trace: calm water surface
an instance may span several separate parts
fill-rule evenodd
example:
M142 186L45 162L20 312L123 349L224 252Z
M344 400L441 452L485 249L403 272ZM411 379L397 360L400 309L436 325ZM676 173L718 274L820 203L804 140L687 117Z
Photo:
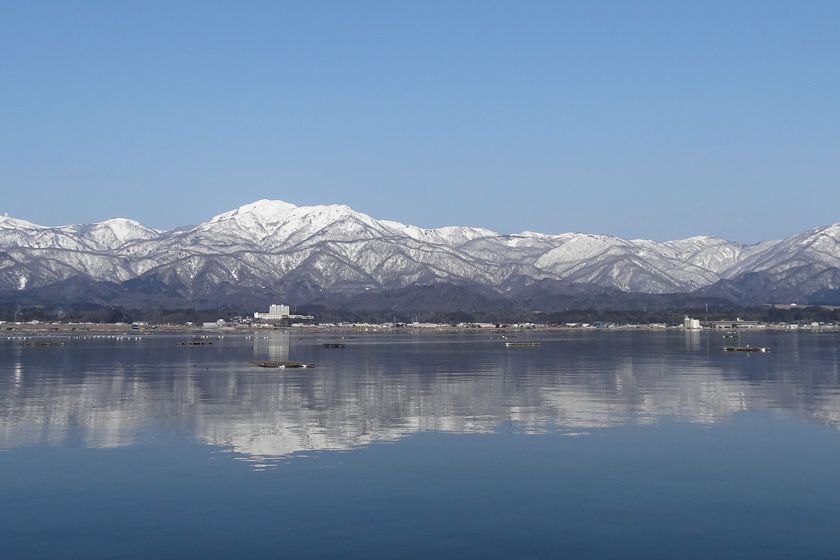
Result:
M740 343L771 346L771 354L723 354L720 333L586 332L522 335L522 339L542 341L539 348L507 349L493 334L400 336L376 334L345 338L346 349L324 349L321 344L338 338L269 333L249 337L227 336L210 346L181 347L184 337L68 339L63 347L29 347L19 340L0 340L0 559L81 558L840 558L840 335L823 333L746 333ZM255 359L288 358L318 364L307 370L264 370L248 364Z

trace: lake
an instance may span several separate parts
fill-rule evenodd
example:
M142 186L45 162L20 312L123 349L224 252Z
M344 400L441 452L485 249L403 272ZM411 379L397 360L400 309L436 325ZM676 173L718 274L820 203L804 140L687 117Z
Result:
M506 348L498 333L309 335L275 332L207 338L213 345L183 346L188 336L65 337L63 346L33 346L20 339L0 339L0 559L192 558L840 558L840 333L754 332L742 334L738 343L771 347L769 354L726 354L721 333L670 331L568 331L509 334L516 341L540 341L539 347ZM257 368L251 362L266 359L310 361L315 368L277 370ZM343 342L344 349L323 348L326 342Z

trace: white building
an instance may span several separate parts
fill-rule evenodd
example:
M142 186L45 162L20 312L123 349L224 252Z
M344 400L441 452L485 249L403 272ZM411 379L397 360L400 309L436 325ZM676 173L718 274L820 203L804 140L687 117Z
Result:
M254 318L258 320L279 320L288 319L290 316L290 308L288 305L276 304L271 304L268 313L254 312Z
M686 316L684 319L684 328L688 330L697 330L701 329L701 327L699 319L693 319Z

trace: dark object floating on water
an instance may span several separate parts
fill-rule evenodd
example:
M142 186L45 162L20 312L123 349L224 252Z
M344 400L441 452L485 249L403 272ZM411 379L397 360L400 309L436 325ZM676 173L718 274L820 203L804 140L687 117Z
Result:
M505 342L506 347L520 348L529 347L539 347L541 343L537 342L512 342Z
M64 346L65 342L47 341L29 341L24 343L25 346L46 347L55 347Z
M183 346L197 346L212 345L212 341L188 341L179 343Z
M770 349L766 347L753 347L748 345L746 346L740 346L724 347L724 351L729 352L759 352L763 353L766 352Z
M342 349L346 348L346 345L342 343L326 343L322 344L323 348L331 348Z
M252 363L258 367L269 368L279 368L283 369L288 368L311 368L315 365L301 362L291 361L256 361Z

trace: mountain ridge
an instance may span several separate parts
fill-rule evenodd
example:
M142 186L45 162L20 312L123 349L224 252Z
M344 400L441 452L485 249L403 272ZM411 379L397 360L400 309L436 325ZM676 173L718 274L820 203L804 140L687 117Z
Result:
M160 231L128 218L116 218L95 223L52 227L0 216L0 294L20 294L77 278L117 285L155 287L184 302L204 301L223 293L233 299L253 293L302 304L340 294L350 295L440 284L480 287L505 297L526 285L547 281L635 294L692 294L764 303L777 298L805 302L817 293L821 298L840 289L840 223L814 228L784 239L745 244L705 235L676 240L658 241L585 233L545 234L529 231L506 235L485 228L458 226L423 228L390 220L379 220L344 205L299 206L278 200L263 199L214 216L200 224Z

